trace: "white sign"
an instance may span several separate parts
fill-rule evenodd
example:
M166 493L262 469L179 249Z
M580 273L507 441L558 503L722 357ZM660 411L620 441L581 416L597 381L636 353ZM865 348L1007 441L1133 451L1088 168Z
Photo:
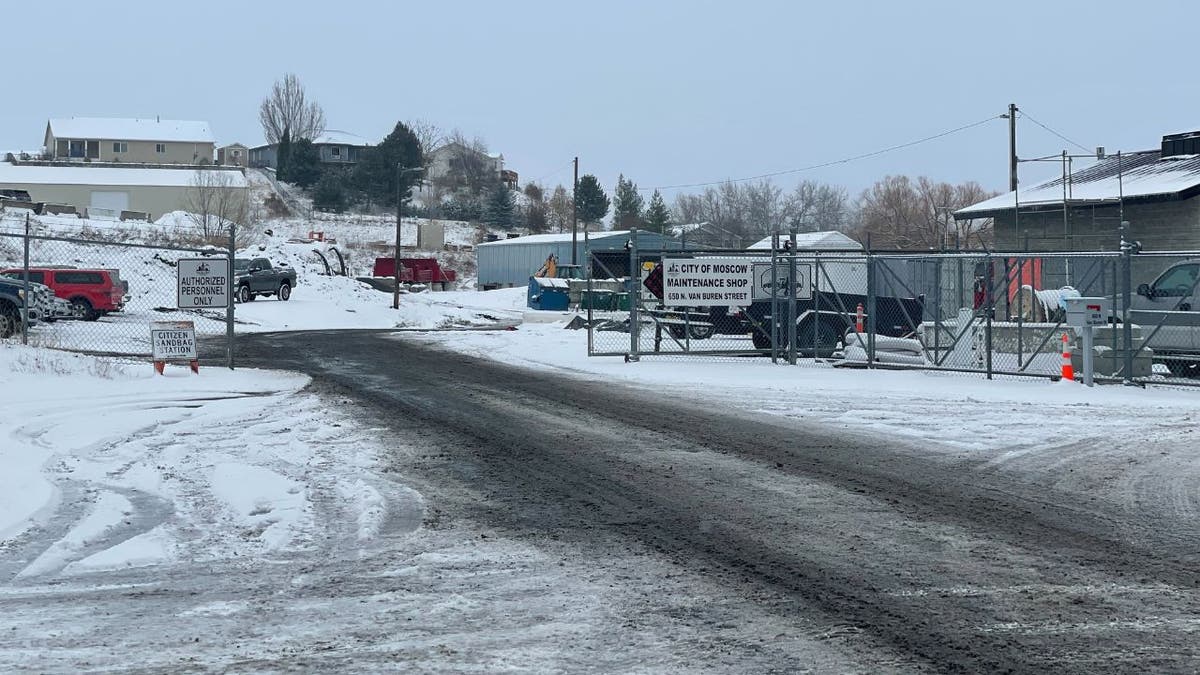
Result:
M178 260L178 279L177 306L181 309L223 309L229 306L229 291L230 277L229 262L227 258L200 258Z
M774 280L772 280L771 263L754 262L754 277L753 300L770 300L774 291L780 299L787 299L789 295L787 290L789 271L789 265L783 260L776 262ZM812 299L812 266L808 264L796 264L795 294L797 299Z
M668 306L713 306L742 307L750 305L753 285L753 264L748 258L663 258L663 303Z
M1075 327L1090 327L1105 326L1109 324L1110 304L1109 299L1104 297L1077 297L1063 299L1066 306L1066 324Z
M192 321L166 321L151 323L152 360L157 361L192 361L197 359L196 341L194 325Z

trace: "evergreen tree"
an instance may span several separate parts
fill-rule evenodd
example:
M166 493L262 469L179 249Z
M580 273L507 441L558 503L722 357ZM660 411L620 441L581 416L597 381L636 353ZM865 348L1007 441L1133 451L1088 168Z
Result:
M316 184L322 177L322 170L319 151L309 139L298 139L290 144L287 173L289 181L302 187L310 187Z
M347 204L347 196L345 187L341 176L334 172L328 172L320 177L315 186L312 193L313 201L313 206L316 210L339 212L345 211Z
M638 193L637 185L620 174L613 199L613 223L614 229L627 229L640 226L644 198Z
M579 219L585 223L599 223L609 211L610 201L594 175L588 174L580 177L576 192L577 211Z
M645 218L645 227L651 231L666 235L667 230L667 226L670 219L670 212L665 203L659 191L656 189L652 196Z
M276 158L276 176L278 180L285 181L289 180L289 168L292 142L289 128L285 127L277 147Z
M421 180L420 174L409 170L423 167L423 157L418 139L404 123L398 122L391 133L377 145L362 154L353 174L353 182L356 188L365 193L372 202L392 206L396 204L397 194L408 195L412 187Z
M487 204L484 214L483 219L486 224L492 227L504 229L511 229L515 223L515 208L513 198L509 188L502 186L494 191Z

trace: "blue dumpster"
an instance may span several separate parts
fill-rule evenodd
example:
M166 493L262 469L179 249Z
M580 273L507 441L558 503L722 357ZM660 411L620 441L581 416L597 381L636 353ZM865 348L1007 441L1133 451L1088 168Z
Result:
M566 311L569 306L569 285L566 279L540 277L531 277L528 288L527 303L528 307L535 310Z

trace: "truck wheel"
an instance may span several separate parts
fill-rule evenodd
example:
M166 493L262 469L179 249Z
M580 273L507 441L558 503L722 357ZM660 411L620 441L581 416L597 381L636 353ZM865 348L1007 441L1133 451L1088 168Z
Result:
M290 298L291 287L289 283L283 282L280 286L277 295L278 299L282 301L288 301Z
M822 320L817 324L816 345L812 344L813 336L813 328L811 323L802 324L797 330L797 350L807 357L826 359L832 357L841 339L841 334L832 322Z
M752 339L755 349L764 350L769 350L771 347L771 341L770 336L763 331L756 328L752 328Z
M6 302L0 305L0 339L6 339L13 336L17 331L20 324L19 311L11 304Z
M251 293L248 285L243 285L239 287L237 297L238 301L242 303L247 303L252 301L255 299L255 295Z
M1164 362L1172 376L1183 378L1192 378L1200 376L1200 362L1196 362L1176 359L1166 359Z
M70 300L71 308L71 316L77 320L92 321L96 321L100 316L98 312L94 310L90 302L86 298L77 298Z

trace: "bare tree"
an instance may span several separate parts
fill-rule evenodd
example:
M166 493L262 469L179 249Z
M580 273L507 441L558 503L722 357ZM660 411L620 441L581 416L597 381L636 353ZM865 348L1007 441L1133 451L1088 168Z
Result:
M930 250L956 239L965 246L971 241L987 243L991 236L991 219L956 221L953 216L954 211L994 196L976 183L970 182L958 185L936 182L924 177L913 180L906 176L887 176L864 191L860 199L859 239L865 239L869 234L874 247Z
M249 208L246 188L236 185L233 177L234 171L214 170L197 170L193 177L185 198L185 205L190 218L205 241L211 241L226 235L230 223L241 225L246 224Z
M852 210L848 195L843 187L805 180L799 183L788 197L787 212L788 226L796 225L801 231L843 231L849 228Z
M270 93L260 104L260 119L267 142L271 144L278 143L282 137L285 129L290 130L290 136L293 141L300 139L314 140L325 130L325 120L323 110L317 102L308 100L303 86L296 75L289 73L280 80L275 82Z
M443 145L446 141L446 135L440 127L430 121L422 119L416 119L405 122L406 126L411 130L417 139L426 163L431 161L430 157L432 152Z
M574 209L572 195L561 185L557 185L554 190L548 202L548 226L560 233L568 230L573 223Z
M451 191L464 190L472 196L489 195L501 181L495 160L489 155L486 143L480 138L469 139L456 129L446 139L445 146L450 154L448 158L448 173L437 181L439 186Z

